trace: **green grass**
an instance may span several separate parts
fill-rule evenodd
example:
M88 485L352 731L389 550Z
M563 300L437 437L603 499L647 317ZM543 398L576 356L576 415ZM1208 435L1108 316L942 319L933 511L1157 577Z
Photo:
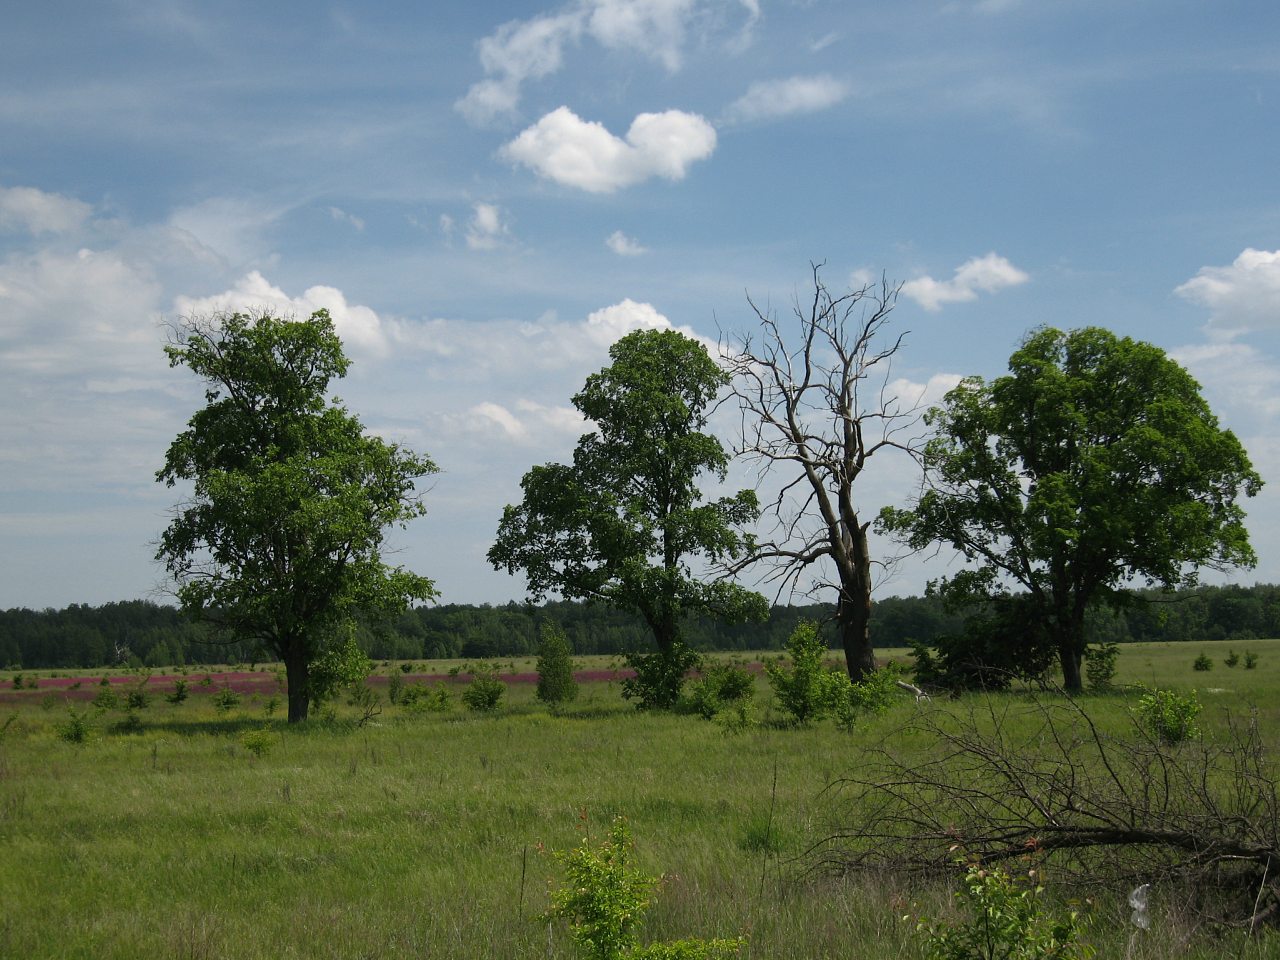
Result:
M872 747L924 748L896 732L918 707L909 698L848 734L825 722L804 730L767 726L734 736L694 716L640 714L622 701L616 684L585 685L578 702L554 715L533 699L533 685L514 685L496 716L469 715L458 703L446 714L412 714L387 705L373 725L355 729L343 705L337 721L291 729L250 697L224 717L199 693L176 707L154 696L137 733L115 732L123 710L96 717L88 743L68 744L56 735L66 707L42 708L42 691L0 706L0 726L14 714L0 747L0 957L59 958L532 958L572 956L562 932L537 922L555 866L544 850L570 847L586 828L601 837L615 814L632 821L639 867L667 877L645 927L645 939L747 935L749 958L919 957L915 918L949 910L945 888L913 888L891 877L838 879L805 875L805 852L838 816L823 788L853 769ZM1225 711L1256 705L1269 743L1280 743L1280 641L1122 647L1118 682L1200 689L1206 728L1220 728ZM1099 957L1280 957L1280 943L1191 937L1173 920L1130 944L1125 907L1099 893ZM1089 711L1117 730L1125 726L1136 692L1086 698ZM1256 671L1222 666L1228 647L1260 654ZM244 731L270 729L272 743L258 758L239 740ZM1210 673L1193 673L1191 663L1202 649L1217 661ZM762 680L757 693L762 716L775 718Z

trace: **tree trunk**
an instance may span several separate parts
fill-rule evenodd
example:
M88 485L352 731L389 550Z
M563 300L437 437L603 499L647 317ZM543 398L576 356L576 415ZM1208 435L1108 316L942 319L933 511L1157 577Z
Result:
M293 645L284 656L286 670L288 703L288 723L295 723L305 721L308 715L310 698L309 681L309 660L301 649L302 645L298 643Z
M874 653L869 634L871 611L869 589L862 589L856 597L850 598L847 590L842 590L837 603L836 619L845 656L847 670L851 680L858 683L876 670Z
M1061 630L1057 641L1058 653L1063 676L1063 685L1066 692L1070 694L1077 694L1083 691L1081 675L1081 662L1080 645L1076 643L1076 638L1070 635L1069 631Z

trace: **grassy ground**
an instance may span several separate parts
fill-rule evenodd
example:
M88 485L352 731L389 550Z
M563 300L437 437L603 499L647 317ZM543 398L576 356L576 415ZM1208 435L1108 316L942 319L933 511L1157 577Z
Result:
M823 787L857 767L866 750L895 741L898 729L917 709L962 709L964 702L919 707L908 698L847 734L825 722L804 730L768 725L736 734L694 716L639 714L623 702L615 682L587 684L573 706L555 715L534 700L532 684L513 684L498 714L411 712L387 705L369 726L354 727L352 707L340 706L337 719L290 730L256 693L222 714L204 694L173 706L155 695L127 733L122 709L99 714L81 701L74 708L93 717L89 739L76 745L58 737L69 707L41 686L1 706L0 801L0 957L61 958L483 958L570 957L564 932L537 920L557 868L545 851L573 846L586 830L600 837L615 814L630 818L641 867L667 877L646 923L645 938L748 935L750 958L921 957L915 918L950 910L946 889L910 888L891 877L842 879L804 875L805 852L840 816ZM1122 648L1118 681L1198 690L1210 733L1227 712L1256 706L1268 743L1280 746L1280 640L1232 644L1133 645ZM1099 891L1098 919L1089 935L1106 957L1280 957L1280 941L1218 939L1162 915L1150 933L1131 937L1121 894ZM1118 730L1127 723L1136 693L1085 698L1091 714ZM1259 655L1257 669L1226 668L1229 648ZM266 730L261 757L246 746L244 734ZM1191 669L1201 651L1216 661L1208 673ZM759 683L760 717L776 718ZM446 673L453 664L418 665L421 672Z

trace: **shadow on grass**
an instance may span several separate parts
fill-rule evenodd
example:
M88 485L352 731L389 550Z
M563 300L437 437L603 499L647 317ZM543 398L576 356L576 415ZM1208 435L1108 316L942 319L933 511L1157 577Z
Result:
M318 730L322 728L320 722L289 725L284 719L271 719L241 716L213 719L195 719L191 720L169 719L156 722L143 720L135 728L122 721L103 725L103 731L113 736L125 737L150 733L166 733L184 737L202 735L215 736L236 735L246 731L266 728L274 732Z

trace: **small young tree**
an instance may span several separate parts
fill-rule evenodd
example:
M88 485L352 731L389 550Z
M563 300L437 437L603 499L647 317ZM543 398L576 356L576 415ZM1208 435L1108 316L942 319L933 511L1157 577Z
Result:
M552 705L573 701L578 696L578 685L574 677L570 645L562 629L552 621L548 620L541 625L541 638L536 669L538 674L536 697L543 702Z

